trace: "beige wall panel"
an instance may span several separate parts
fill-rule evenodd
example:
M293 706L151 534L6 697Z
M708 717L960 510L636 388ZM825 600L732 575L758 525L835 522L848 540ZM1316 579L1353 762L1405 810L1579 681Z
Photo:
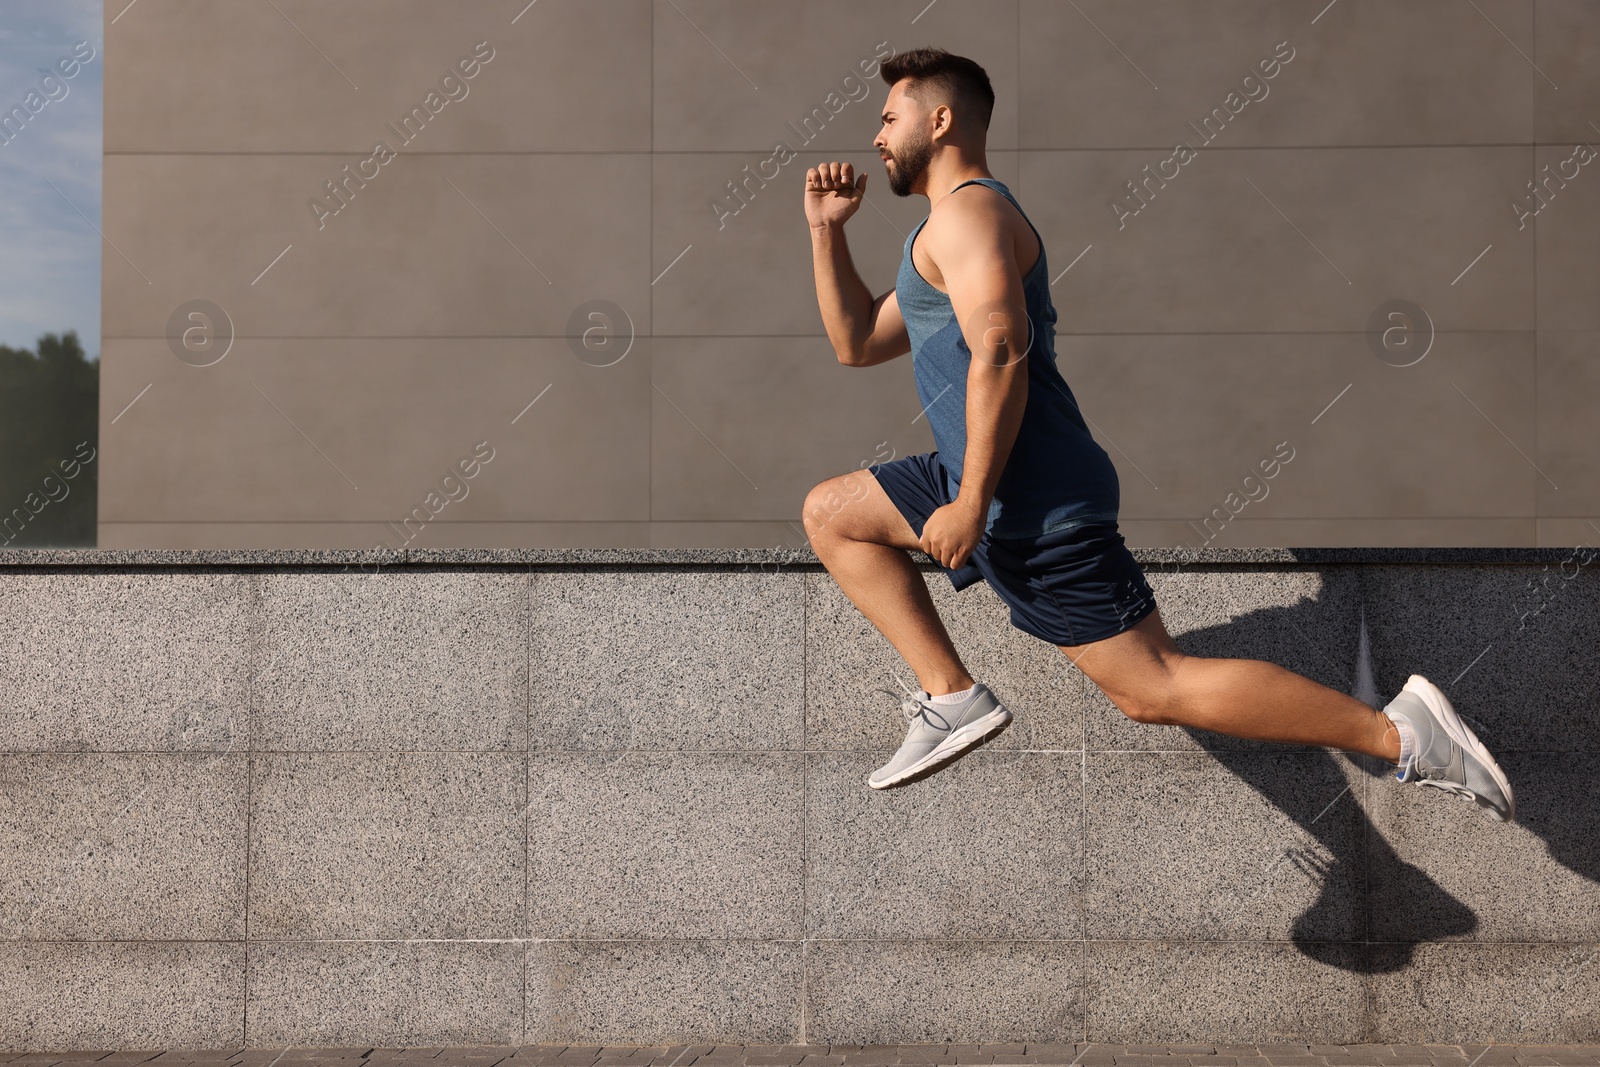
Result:
M313 155L109 155L105 161L104 233L115 246L103 255L103 331L107 337L165 337L172 312L187 300L208 299L228 312L240 337L405 337L564 336L572 312L590 299L610 299L626 309L639 333L649 332L649 157L641 154L417 155L402 150L362 188L355 187L338 214L318 220L308 205L333 178L356 157Z
M852 368L839 364L825 338L716 339L659 339L655 339L652 453L653 519L799 521L807 492L820 481L874 463L935 447L917 395L909 355L874 367Z
M1066 339L1059 362L1098 438L1117 464L1125 519L1199 519L1219 506L1253 519L1386 517L1421 519L1534 517L1536 472L1529 462L1535 438L1532 334L1441 334L1420 362L1401 368L1378 361L1359 334L1091 337ZM1247 485L1242 481L1285 442L1294 455L1271 479ZM1260 499L1240 504L1249 491Z
M1593 131L1587 140L1534 148L1536 191L1521 184L1508 195L1507 217L1515 215L1508 202L1514 196L1527 212L1534 212L1519 236L1522 242L1537 244L1537 304L1539 329L1546 331L1600 331L1600 273L1596 251L1600 244L1600 132ZM1600 106L1593 113L1600 122Z
M960 3L929 4L926 0L812 0L808 2L750 3L743 0L674 0L656 5L654 61L654 146L657 151L762 151L764 158L780 140L805 153L808 138L812 149L834 153L868 149L879 130L888 89L879 70L880 58L928 45L943 46L973 59L985 68L997 95L987 143L995 150L1017 147L1017 78L1018 0L964 0Z
M130 10L112 0L107 5L107 85L105 118L106 152L332 152L364 155L417 105L431 112L411 151L649 151L651 12L649 0L541 0L528 11L509 0L274 0L142 0ZM444 82L458 62L475 54L488 60L465 68L473 76Z
M1600 33L1596 32L1597 9L1591 0L1534 0L1535 48L1528 53L1537 67L1531 71L1534 94L1534 133L1538 143L1571 145L1580 140L1600 146L1600 133L1592 123L1600 123Z
M1021 162L1025 206L1048 243L1059 332L1151 332L1364 331L1370 314L1385 301L1401 297L1424 306L1440 328L1483 330L1533 328L1532 246L1506 205L1508 194L1526 181L1531 165L1526 147L1201 151L1168 182L1136 215L1120 218L1107 204L1122 192L1131 211L1139 203L1123 184L1157 171L1165 152L1023 152ZM1060 272L1090 245L1068 274Z
M1171 147L1217 106L1238 113L1215 143L1230 146L1496 144L1529 139L1532 72L1524 55L1532 51L1532 0L1476 0L1479 9L1450 0L1344 0L1331 6L1327 0L1155 0L1133 5L1111 0L1021 0L1022 147L1032 149ZM1287 62L1267 69L1274 77L1245 84L1246 75L1261 74L1260 61L1272 59L1281 42Z
M649 520L649 341L638 340L632 353L608 368L582 363L560 339L430 341L417 339L257 341L245 339L222 362L200 369L177 360L162 341L111 341L106 348L101 444L101 522L400 522L418 506L439 516L411 527L419 538L438 520L592 521ZM427 497L484 440L495 453L466 484L462 500L429 506Z
M1600 518L1600 452L1597 448L1596 426L1600 419L1600 331L1544 331L1538 336L1537 399L1537 449L1528 449L1550 480L1539 478L1539 517ZM1591 530L1588 536L1600 538L1600 531Z
M1486 547L1531 546L1537 544L1536 520L1485 518L1463 519L1391 519L1387 518L1247 519L1242 516L1226 526L1209 547ZM1205 540L1183 520L1124 519L1118 523L1129 546L1136 548L1177 548L1202 546ZM1151 564L1147 569L1153 573L1170 572L1182 566L1177 564Z

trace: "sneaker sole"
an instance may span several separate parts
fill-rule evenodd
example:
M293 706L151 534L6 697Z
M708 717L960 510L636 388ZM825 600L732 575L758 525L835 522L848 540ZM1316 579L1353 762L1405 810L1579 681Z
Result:
M967 750L990 739L1009 725L1013 716L1006 708L1000 707L984 718L968 724L958 729L920 760L896 773L893 777L880 782L868 781L869 786L875 789L889 788L919 773L952 760L961 755Z
M1416 696L1426 704L1438 722L1442 724L1450 738L1473 754L1488 771L1505 796L1509 810L1503 819L1491 806L1479 804L1499 821L1512 821L1515 817L1515 799L1511 785L1496 761L1469 727L1461 720L1448 699L1439 688L1422 676L1413 674L1402 688Z

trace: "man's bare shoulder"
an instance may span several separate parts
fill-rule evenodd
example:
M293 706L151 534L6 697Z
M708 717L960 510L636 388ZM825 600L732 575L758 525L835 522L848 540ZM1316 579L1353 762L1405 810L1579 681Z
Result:
M974 182L945 195L931 210L923 231L928 237L928 254L936 265L946 256L970 256L987 251L1016 256L1018 243L1026 239L1016 228L1016 224L1026 225L1016 213L1005 196L994 189Z
M996 190L977 182L957 189L943 197L930 212L924 231L953 232L965 238L979 232L1003 232L1007 229L1009 202Z

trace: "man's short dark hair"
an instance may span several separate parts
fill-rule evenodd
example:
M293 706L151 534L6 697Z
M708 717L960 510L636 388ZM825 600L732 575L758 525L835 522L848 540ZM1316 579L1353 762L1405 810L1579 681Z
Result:
M881 64L881 77L891 87L903 78L914 79L905 91L929 108L947 99L959 119L974 123L978 128L987 131L995 98L989 78L984 68L971 59L937 48L918 48L894 55ZM932 93L924 91L937 86Z

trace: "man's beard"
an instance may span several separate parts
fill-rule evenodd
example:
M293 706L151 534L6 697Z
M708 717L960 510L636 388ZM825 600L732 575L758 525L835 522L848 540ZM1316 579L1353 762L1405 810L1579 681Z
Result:
M888 175L891 190L896 196L903 197L911 195L915 182L926 170L931 159L932 143L924 132L920 132L892 156L895 165Z

